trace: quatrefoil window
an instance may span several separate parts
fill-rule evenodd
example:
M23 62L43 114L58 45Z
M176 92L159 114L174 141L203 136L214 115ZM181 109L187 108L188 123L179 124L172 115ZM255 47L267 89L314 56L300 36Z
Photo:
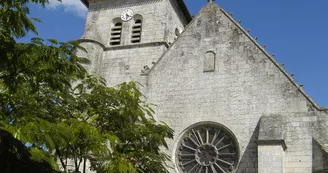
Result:
M239 155L238 144L236 139L232 133L226 128L220 125L218 125L211 123L213 124L200 124L193 127L186 131L179 142L176 154L177 165L181 173L229 173L234 172L239 159Z

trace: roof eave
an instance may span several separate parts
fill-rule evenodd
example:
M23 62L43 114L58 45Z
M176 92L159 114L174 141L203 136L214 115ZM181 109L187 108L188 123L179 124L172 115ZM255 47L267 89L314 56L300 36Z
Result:
M81 0L81 1L88 9L89 5L89 4L87 0Z
M177 2L183 13L186 18L187 22L189 23L192 19L192 17L186 5L183 0L177 0Z
M177 2L183 13L186 18L186 19L188 23L192 20L192 17L186 5L183 0L177 0ZM81 1L88 9L89 5L89 4L87 0L81 0Z

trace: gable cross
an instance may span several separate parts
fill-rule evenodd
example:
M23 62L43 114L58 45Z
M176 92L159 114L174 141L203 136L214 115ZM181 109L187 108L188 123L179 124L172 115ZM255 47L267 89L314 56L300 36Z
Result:
M214 3L212 2L216 0L207 0L208 2L212 3Z

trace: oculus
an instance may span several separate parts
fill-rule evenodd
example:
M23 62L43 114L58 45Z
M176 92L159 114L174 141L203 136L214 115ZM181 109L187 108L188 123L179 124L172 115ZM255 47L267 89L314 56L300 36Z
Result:
M178 145L176 152L176 156L177 166L181 173L230 173L234 172L239 159L239 153L237 140L230 130L222 126L214 124L200 124L193 127L186 131L182 137Z

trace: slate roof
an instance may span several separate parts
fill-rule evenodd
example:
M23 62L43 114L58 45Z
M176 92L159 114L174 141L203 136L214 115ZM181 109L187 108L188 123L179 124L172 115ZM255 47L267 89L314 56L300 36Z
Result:
M189 23L192 19L191 15L188 9L183 0L176 0L178 5L179 5L180 8L185 17L188 22ZM131 4L136 4L143 3L149 1L155 1L153 0L129 0L129 2L133 3ZM88 0L81 0L82 3L87 7L89 7L89 3ZM115 3L114 1L113 3Z

